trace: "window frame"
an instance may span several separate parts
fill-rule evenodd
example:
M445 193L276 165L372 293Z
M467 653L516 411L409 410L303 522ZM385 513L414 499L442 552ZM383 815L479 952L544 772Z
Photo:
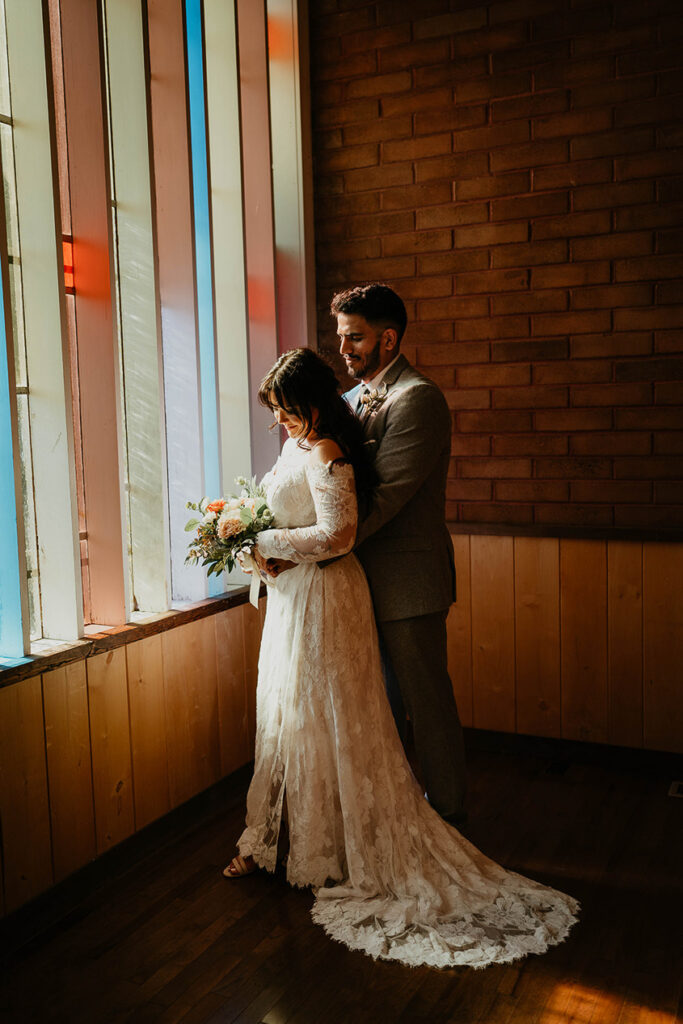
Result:
M297 237L303 239L301 159L291 181L291 149L279 186L273 184L270 107L277 97L270 86L267 23L273 3L262 0L134 0L124 6L108 0L84 7L79 0L44 0L38 4L9 3L8 53L24 134L18 137L17 199L22 251L27 244L26 302L31 407L31 429L37 475L35 490L44 619L42 650L132 622L131 593L148 570L156 595L136 602L143 616L201 600L213 592L203 573L183 565L187 546L185 502L206 493L233 491L235 475L265 473L279 453L280 438L254 396L259 382L284 346L306 343L313 331L298 325L279 337L275 248L290 228L276 214L274 199L296 205ZM14 480L14 498L3 531L13 589L14 641L0 645L0 654L29 654L26 580L22 574L22 507L7 244L0 244L7 358L3 415L10 428L2 457ZM135 260L124 217L136 203L144 276L144 378L151 396L145 411L155 473L150 481L126 449L126 434L147 437L146 427L132 426L134 397L127 385L126 360L139 367L142 356L130 339L132 282L115 268ZM202 23L195 82L201 86L199 121L192 128L186 13L191 6ZM135 528L135 482L147 485L145 530ZM298 59L286 67L288 102L299 95ZM130 507L134 587L129 587L125 506ZM73 246L73 283L65 283L63 239ZM219 580L216 593L245 586L244 575ZM123 53L133 46L133 75L122 81ZM123 131L123 112L135 114L135 143ZM204 164L193 178L192 130ZM291 32L298 32L296 0L287 0ZM197 282L203 272L209 285L198 302ZM85 628L83 606L89 594L91 613ZM306 280L297 280L296 295L306 295Z

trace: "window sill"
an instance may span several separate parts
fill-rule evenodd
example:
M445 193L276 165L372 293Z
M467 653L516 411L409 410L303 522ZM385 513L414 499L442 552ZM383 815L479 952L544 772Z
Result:
M84 639L73 642L65 642L54 640L42 640L32 645L32 655L22 659L0 659L0 688L65 665L97 655L176 627L247 603L249 588L245 586L237 586L227 594L175 608L167 612L156 615L143 614L136 616L137 620L121 626L109 627L94 625L86 627Z

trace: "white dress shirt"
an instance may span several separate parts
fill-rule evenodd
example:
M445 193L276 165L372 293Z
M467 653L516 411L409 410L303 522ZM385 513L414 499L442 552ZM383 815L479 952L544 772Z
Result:
M390 363L381 370L368 382L363 382L361 390L361 394L364 393L364 389L372 391L378 388L385 375L394 364L400 356L400 351Z

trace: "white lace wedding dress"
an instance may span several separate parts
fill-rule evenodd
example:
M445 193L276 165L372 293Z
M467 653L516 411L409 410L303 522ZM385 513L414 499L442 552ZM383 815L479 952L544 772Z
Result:
M344 463L324 465L290 439L265 482L269 502L280 528L261 533L258 547L265 557L283 557L299 563L269 586L259 665L255 770L247 800L247 826L237 845L243 856L252 855L260 866L274 871L285 792L289 822L288 881L297 886L313 886L316 892L312 915L334 939L376 957L417 965L482 967L541 952L565 939L579 907L575 899L497 866L442 820L427 802L405 759L385 694L373 612L365 575L351 550L356 527L357 509L352 467ZM315 562L337 555L346 555L321 570Z

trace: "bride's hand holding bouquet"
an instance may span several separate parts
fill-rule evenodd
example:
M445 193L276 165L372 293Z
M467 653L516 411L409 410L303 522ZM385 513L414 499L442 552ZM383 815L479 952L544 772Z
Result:
M200 563L207 568L207 576L233 570L237 563L244 571L252 574L250 597L252 604L257 604L260 580L268 581L266 563L255 549L258 533L272 527L274 516L268 505L263 488L252 478L237 477L235 481L242 491L238 496L229 496L211 501L206 497L197 503L188 501L186 507L199 514L189 520L185 526L185 532L194 531L185 562L192 565Z

